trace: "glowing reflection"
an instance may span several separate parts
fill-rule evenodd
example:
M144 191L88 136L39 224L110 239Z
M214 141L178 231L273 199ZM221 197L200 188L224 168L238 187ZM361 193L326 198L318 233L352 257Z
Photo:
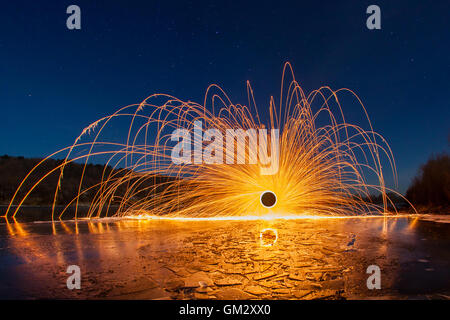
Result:
M260 242L261 246L266 247L274 246L278 239L278 233L276 229L272 228L266 228L260 231Z
M225 216L203 217L188 217L166 216L158 216L152 215L140 214L133 216L126 216L123 218L134 220L161 220L184 221L251 221L264 220L268 221L273 220L298 220L309 219L313 220L328 219L369 219L373 218L377 219L382 218L401 218L410 217L410 214L401 214L390 216L371 215L365 216L330 216L308 215L281 215L277 214L257 215L233 216Z

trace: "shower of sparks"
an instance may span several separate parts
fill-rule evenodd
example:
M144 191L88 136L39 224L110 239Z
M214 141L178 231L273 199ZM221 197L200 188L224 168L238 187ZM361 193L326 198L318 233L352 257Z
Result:
M288 62L283 69L280 98L278 105L272 97L268 106L269 121L261 122L251 86L247 82L248 105L233 104L223 90L215 85L208 86L203 105L162 94L153 94L139 104L126 106L109 116L102 118L85 128L72 145L53 154L43 160L26 176L11 201L5 216L15 216L34 189L52 174L59 174L54 196L51 219L62 218L69 208L75 207L75 218L80 217L79 208L87 194L93 194L86 217L95 218L108 216L158 219L263 219L379 214L388 214L388 206L396 213L395 206L386 194L389 190L385 184L383 161L389 163L389 171L396 182L396 168L391 149L382 136L375 132L361 100L349 89L333 90L325 86L306 94L295 79L291 66ZM275 175L261 175L260 164L204 164L176 165L171 160L171 132L177 129L193 129L195 121L202 121L203 130L216 129L223 133L228 129L280 129L279 170ZM78 194L60 209L59 196L66 166L73 162L84 164L78 187ZM343 92L351 93L363 112L367 129L346 122L338 97ZM24 190L25 181L50 158L65 153L65 158L59 166L43 175L29 190ZM98 161L105 163L101 182L86 187L86 165ZM276 205L269 208L261 205L260 195L270 189L276 196ZM118 129L126 122L126 130L118 142L108 138ZM374 192L382 195L382 205L368 200ZM245 143L245 157L251 157L252 149ZM377 183L368 183L368 175L371 179ZM201 142L201 150L206 146Z

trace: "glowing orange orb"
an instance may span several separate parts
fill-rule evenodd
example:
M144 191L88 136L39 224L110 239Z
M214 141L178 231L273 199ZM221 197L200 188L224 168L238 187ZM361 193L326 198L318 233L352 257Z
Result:
M274 207L277 201L277 198L275 194L271 191L265 191L261 194L260 199L260 201L263 206L267 208L271 208Z

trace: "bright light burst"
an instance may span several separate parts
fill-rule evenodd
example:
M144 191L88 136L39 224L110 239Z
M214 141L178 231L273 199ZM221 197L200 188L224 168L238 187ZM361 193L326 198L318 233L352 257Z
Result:
M389 170L396 181L396 169L392 153L384 138L374 131L365 108L359 98L349 89L334 90L325 86L306 94L295 80L291 66L288 62L283 70L280 98L278 104L271 98L267 111L267 121L263 122L260 118L251 87L247 82L248 105L233 104L223 90L214 84L208 88L203 105L162 94L151 95L139 104L124 107L111 115L100 119L83 130L72 146L56 152L38 164L23 181L11 202L6 215L15 216L31 192L52 174L59 173L58 184L55 188L52 218L61 218L71 206L76 208L75 217L80 216L79 208L87 194L93 195L89 201L88 217L95 218L103 216L157 216L187 218L324 215L364 215L372 213L387 213L388 204L394 205L387 196L382 162L389 163ZM170 133L179 128L193 129L194 121L202 121L204 131L212 128L224 132L228 129L280 129L279 156L279 171L273 175L261 175L260 164L207 164L175 165L169 156L173 143L170 139ZM65 169L71 162L84 163L76 196L61 209L57 206ZM353 101L360 104L367 128L346 122L338 94L351 93ZM58 167L48 172L20 197L24 183L37 168L44 165L46 160L61 154L67 154ZM93 162L105 163L102 179L98 184L86 186L86 165ZM273 207L261 205L261 194L269 189L276 195L276 203ZM376 204L368 200L374 192L382 195L383 204ZM119 141L113 139L121 128L126 128ZM252 152L246 143L245 156Z

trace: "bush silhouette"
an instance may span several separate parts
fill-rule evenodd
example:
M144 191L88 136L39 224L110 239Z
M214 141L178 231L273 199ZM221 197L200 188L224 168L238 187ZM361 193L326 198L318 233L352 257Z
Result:
M429 159L420 169L418 174L414 179L407 191L406 196L414 205L433 206L450 206L450 158L448 154L440 154Z

